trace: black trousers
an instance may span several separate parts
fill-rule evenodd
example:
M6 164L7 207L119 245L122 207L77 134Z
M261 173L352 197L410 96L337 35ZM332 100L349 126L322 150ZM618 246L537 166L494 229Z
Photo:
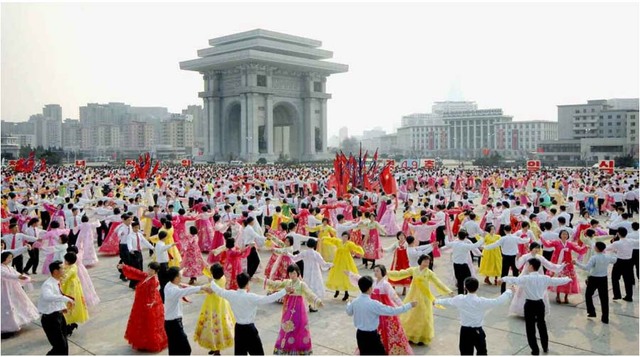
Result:
M60 311L49 314L43 314L41 320L41 324L47 338L52 347L52 349L46 355L67 355L69 354L66 330L67 325L64 316Z
M381 355L387 355L387 354L381 341L380 335L378 334L377 330L373 331L367 331L357 330L356 334L357 344L361 356L368 355L378 356Z
M608 289L608 280L607 276L601 277L588 276L587 283L585 294L586 306L588 314L595 316L596 314L595 308L593 302L593 296L595 291L597 290L601 305L602 315L601 321L608 323L609 319Z
M106 221L100 221L100 226L96 228L97 232L97 243L99 247L101 246L104 238L105 238L108 233L109 228L105 222Z
M536 324L538 330L540 333L540 339L543 350L548 350L548 336L545 318L545 306L543 300L526 300L524 306L524 312L526 332L528 343L532 351L532 355L539 355L540 351L537 343L536 334Z
M129 265L129 260L130 255L127 244L119 244L119 255L120 259L119 263ZM118 269L120 273L120 279L126 278L123 273L122 270Z
M352 208L352 215L354 219L358 217L358 208L360 207L354 206Z
M597 206L599 214L602 214L602 207L605 202L605 199L601 198L598 198L597 202ZM581 207L582 210L584 207L584 202Z
M551 261L553 255L553 251L547 251L543 250L542 252L542 256L549 261ZM546 275L547 269L543 267L543 271Z
M23 256L22 254L14 257L12 261L12 265L16 270L17 271L22 274L23 272Z
M506 234L505 229L506 225L502 224L499 227L498 234L501 236L505 236Z
M519 275L519 271L516 265L516 256L502 254L502 268L501 277L509 276L508 275L511 269L513 276L517 277ZM506 283L502 283L501 288L501 293L504 293L506 290Z
M445 244L445 226L441 226L437 228L436 229L436 240L438 241L439 245L439 247L443 247Z
M304 273L304 262L305 261L301 260L295 263L299 267L301 274L300 276L303 277ZM300 251L294 251L293 254L296 255L300 253Z
M638 249L634 249L632 255L632 265L635 269L636 274L636 278L640 279L639 271L640 269L639 265L640 263L640 253L639 255L640 250Z
M77 241L78 235L73 232L73 228L69 230L68 239L68 246L75 246Z
M168 338L168 355L191 355L191 348L187 337L184 331L182 322L182 318L171 320L165 320L164 325L166 334Z
M167 275L168 267L168 263L160 263L160 269L158 272L158 278L160 286L160 292L161 298L164 304L165 299L164 290L165 287L168 282Z
M24 272L28 272L30 268L31 270L32 268L32 273L35 274L39 264L39 249L32 246L32 248L28 253L29 258L24 268Z
M265 228L265 231L267 227L271 227L271 225L273 221L273 217L271 216L264 216L263 219L264 223L263 227Z
M457 290L458 294L464 294L464 281L466 278L471 276L471 271L469 270L469 266L466 264L457 264L453 263L454 270L454 274L457 281Z
M633 272L633 265L631 259L622 260L624 259L617 259L616 263L613 266L611 280L612 280L613 296L614 299L621 299L620 280L622 276L625 286L625 299L632 299L633 295L633 287L634 283Z
M460 333L459 345L460 355L474 355L474 348L477 352L477 355L487 355L486 339L486 335L482 327L471 327L461 326Z
M129 261L129 265L139 270L144 271L143 264L143 257L141 251L132 251L134 252L130 252ZM138 283L138 281L134 280L130 280L129 283L129 287L131 288L135 288Z
M251 278L253 276L257 270L260 262L259 256L257 252L255 247L254 246L250 248L251 250L247 258L247 272Z
M48 230L51 221L51 217L48 211L44 210L40 211L40 218L42 222L42 228L46 230L47 228Z
M234 329L234 355L265 355L262 344L258 331L253 323L245 325L236 323Z

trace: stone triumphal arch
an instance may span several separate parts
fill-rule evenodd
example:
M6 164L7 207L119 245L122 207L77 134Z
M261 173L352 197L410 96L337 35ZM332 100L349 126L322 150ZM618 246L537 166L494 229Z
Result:
M253 161L263 157L271 162L282 155L292 159L305 160L315 160L327 157L327 101L332 96L326 92L326 79L330 74L347 72L349 66L323 61L332 57L332 52L320 49L321 41L258 29L213 39L208 42L212 47L197 51L200 58L180 63L180 69L200 72L204 79L204 91L199 93L204 102L205 129L205 159L223 161L237 158Z

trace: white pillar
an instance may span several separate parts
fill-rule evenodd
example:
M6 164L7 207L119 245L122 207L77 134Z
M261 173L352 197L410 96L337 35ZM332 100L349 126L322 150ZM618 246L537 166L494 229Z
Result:
M303 155L306 159L310 159L314 152L314 140L312 118L312 98L304 98L303 120L303 131L302 136L298 138L299 142L301 140L304 146L303 151Z
M325 155L327 151L327 116L327 99L322 99L321 102L321 137L322 145L321 152L324 156Z
M273 95L266 95L266 103L265 108L266 112L265 129L265 134L267 146L267 155L274 155L274 138L273 115Z
M240 115L240 154L242 158L246 159L247 153L247 123L247 98L246 94L240 94L240 104L241 108Z

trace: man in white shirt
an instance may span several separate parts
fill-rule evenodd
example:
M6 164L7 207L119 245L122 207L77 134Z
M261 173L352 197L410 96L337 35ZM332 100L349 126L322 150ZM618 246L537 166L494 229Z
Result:
M9 227L10 233L3 235L1 239L5 242L6 248L10 250L17 249L23 246L28 242L35 242L38 238L34 236L30 236L22 233L18 233L18 228L17 224L10 224ZM21 274L23 273L23 254L22 252L13 256L12 266Z
M502 255L502 271L501 276L506 277L509 273L510 269L514 277L519 276L519 271L516 265L516 257L518 253L518 244L529 244L529 238L522 238L511 234L511 226L508 225L504 227L505 236L501 237L499 240L492 244L485 246L484 250L489 250L497 247L501 247ZM506 285L502 283L501 289L501 293L506 292Z
M408 245L407 252L408 259L410 267L415 267L419 266L418 261L419 257L424 254L431 256L429 269L433 270L432 269L433 265L433 251L434 247L438 245L437 240L430 244L424 245L418 245L418 243L413 236L409 236L405 238Z
M284 297L288 290L283 289L273 294L266 296L258 295L247 291L248 285L251 278L245 271L236 276L236 280L238 285L238 290L228 290L221 288L213 281L211 282L210 289L216 294L228 301L233 312L236 322L234 329L234 355L264 355L264 352L259 334L254 324L258 306L272 303ZM215 264L212 268L212 275L216 270L223 269L219 264ZM293 292L292 287L288 291Z
M254 220L254 217L247 217L243 223L243 229L241 237L238 243L243 248L247 246L251 246L251 251L247 259L247 271L250 277L254 277L253 276L257 270L260 263L260 259L256 249L255 245L259 246L263 246L265 242L266 238L262 235L258 233L251 227Z
M377 331L380 316L391 316L398 315L407 311L416 306L418 302L407 303L401 306L395 307L388 306L370 298L373 284L373 279L369 276L363 276L358 281L358 286L362 294L353 301L347 304L346 313L354 318L354 324L357 330L356 337L360 355L386 355L380 336Z
M270 227L273 221L273 213L275 213L275 206L271 204L271 198L268 197L264 199L265 203L261 208L261 209L263 213L263 223L265 228Z
M61 292L60 281L63 275L62 262L58 261L54 261L49 266L51 276L43 284L41 288L42 292L37 304L38 312L42 314L41 325L52 348L46 355L68 355L67 328L66 321L63 314L74 305L74 300Z
M180 269L177 267L171 267L166 274L169 281L163 290L165 295L164 308L165 318L164 325L168 340L168 355L191 355L191 348L183 327L182 320L183 315L181 301L186 296L202 291L212 293L213 291L208 285L187 287L181 287L181 282Z
M458 294L464 294L464 283L465 279L471 276L471 272L469 264L470 254L469 256L470 251L479 247L484 243L484 238L480 238L475 244L465 240L468 236L466 231L461 230L458 234L458 241L445 241L445 248L452 248L452 259L454 270L454 274L457 281L457 286Z
M119 240L119 255L120 259L119 264L123 264L130 265L129 260L130 255L128 249L128 237L131 231L132 216L125 214L121 215L122 223L116 230L115 233ZM119 268L120 274L120 279L123 281L127 281L127 280L122 271Z
M153 245L144 238L144 234L140 230L140 225L138 221L131 223L132 231L127 238L127 247L130 254L129 259L129 265L139 270L144 270L143 260L142 249L145 248L152 250L154 249ZM129 280L129 287L134 290L138 282L139 281L134 280Z
M613 266L611 278L613 294L613 300L621 300L620 279L622 276L625 286L625 297L622 299L628 302L632 302L634 286L633 267L632 259L634 246L638 245L632 240L626 238L627 234L626 228L622 227L617 230L617 240L610 244L607 248L607 252L615 252L617 259L616 263Z
M460 294L452 298L446 298L436 299L433 304L435 305L452 306L458 309L461 324L459 344L460 355L474 355L474 348L477 355L487 355L486 340L486 335L483 329L483 323L487 310L502 304L509 300L512 296L514 291L513 287L503 293L498 298L490 299L482 297L478 297L476 293L479 286L478 280L472 277L469 277L464 280L465 295Z
M528 261L529 274L516 277L502 277L499 282L518 285L523 289L526 299L524 309L526 332L528 343L532 351L532 355L539 355L540 353L536 337L536 324L540 334L540 338L543 351L548 353L548 337L545 319L545 306L543 301L544 295L549 286L558 286L566 284L572 280L568 277L554 278L544 275L538 273L541 263L539 259L533 258Z

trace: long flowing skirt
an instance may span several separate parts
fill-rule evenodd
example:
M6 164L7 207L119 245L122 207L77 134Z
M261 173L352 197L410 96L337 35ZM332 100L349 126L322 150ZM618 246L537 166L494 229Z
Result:
M380 240L378 231L374 229L375 230L370 230L370 235L368 239L364 243L363 247L365 252L364 257L366 259L374 260L381 259L383 255L383 252L381 248Z
M98 252L107 255L119 255L119 238L115 233L116 229L120 224L112 224L106 237L102 244L99 248Z
M550 287L548 290L563 294L580 294L580 287L577 275L574 268L573 264L567 264L561 272L555 276L562 277L568 277L572 280L568 283L560 286L554 287Z
M435 334L433 312L433 307L431 302L421 294L418 287L412 286L404 301L406 302L417 301L416 307L400 315L400 320L404 329L408 340L413 343L423 343L429 345Z
M401 229L398 225L395 218L395 213L391 210L387 210L387 211L382 217L380 221L380 224L384 226L387 236L395 236Z
M509 311L510 314L522 317L524 317L524 305L526 301L526 297L524 293L524 290L520 288L516 288L516 292L510 304ZM549 306L548 295L545 291L543 301L545 305L545 315L549 315L550 311Z
M502 268L502 257L500 248L496 248L488 250L483 250L482 257L480 264L479 273L480 274L486 277L497 277L501 276Z
M391 270L395 271L400 270L408 269L410 266L406 248L398 248L395 252L391 266ZM409 277L398 281L390 281L391 285L395 287L409 287L413 278Z
M209 294L204 300L198 321L194 333L194 341L204 348L213 351L221 351L234 345L234 331L235 319L228 302L215 294Z
M2 311L1 328L1 333L15 332L19 331L21 327L32 322L40 317L37 309L23 289L19 280L2 279L1 304Z
M308 355L312 354L312 343L311 339L307 313L307 308L304 297L297 295L286 295L284 302L280 330L274 348L274 355Z
M196 220L196 226L198 230L199 245L201 252L208 252L213 249L214 229L212 223L207 219L203 220Z
M86 268L81 264L77 264L78 268L78 276L80 280L83 292L87 307L91 307L95 306L100 303L100 299L96 292L93 284L89 274Z
M384 348L388 355L413 355L413 351L407 338L398 316L380 316L378 331L381 337ZM387 294L380 294L375 292L371 296L372 299L377 300L388 306L394 306Z

